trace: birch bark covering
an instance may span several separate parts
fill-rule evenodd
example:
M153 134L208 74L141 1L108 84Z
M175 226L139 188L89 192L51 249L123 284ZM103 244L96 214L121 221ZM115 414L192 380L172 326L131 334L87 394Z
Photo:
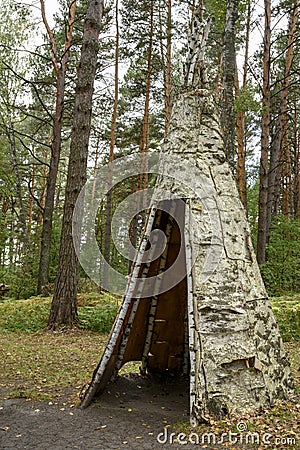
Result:
M201 169L208 184L213 183L216 190L216 198L210 200L210 208L222 215L222 235L214 245L223 247L217 270L210 274L206 282L202 283L204 261L214 232L208 216L213 212L199 208L200 199L191 199L194 220L191 226L192 248L197 249L198 253L193 270L193 284L195 327L195 367L196 377L193 395L195 402L192 406L192 422L196 423L203 420L208 415L219 417L235 414L240 414L272 404L275 400L287 397L292 387L289 364L286 358L277 324L274 318L256 260L251 241L249 228L244 209L239 199L237 188L225 157L215 105L212 98L195 94L183 94L174 106L167 141L163 152L181 155ZM196 190L203 191L203 187L194 180Z
M234 179L225 156L216 105L212 97L204 89L181 94L174 104L167 137L162 153L163 174L158 179L140 249L137 255L124 299L104 353L82 402L82 407L88 406L96 394L103 390L108 381L115 377L121 365L131 360L142 360L142 372L177 373L187 371L186 354L187 344L189 349L190 405L191 423L195 425L212 417L219 418L238 415L270 406L275 400L287 398L293 389L289 364L286 358L281 337L260 274L251 242L250 233L244 209L241 203ZM157 283L153 283L153 296L143 296L143 292L137 292L137 278L139 274L146 277L159 274L163 267L170 267L177 258L173 248L178 246L179 229L184 230L184 259L179 262L186 266L185 279L179 279L174 268L173 277L178 280L177 285L162 293L156 294ZM150 231L159 226L164 230L167 240L166 249L160 260L143 265L143 258ZM168 198L172 201L175 195L185 207L175 202L174 209L179 209L179 222L172 228L171 214L159 213L159 202ZM180 183L180 176L184 171L187 184ZM194 166L201 176L195 178ZM219 220L220 227L214 226L214 220Z

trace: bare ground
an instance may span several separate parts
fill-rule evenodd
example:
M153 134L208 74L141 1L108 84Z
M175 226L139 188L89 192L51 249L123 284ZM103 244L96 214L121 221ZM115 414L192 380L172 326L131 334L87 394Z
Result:
M3 336L0 351L1 360L5 363L0 375L0 449L7 450L17 449L46 450L80 449L85 450L101 449L105 450L122 449L148 449L181 448L178 433L182 432L189 436L188 393L188 381L183 378L142 377L137 374L131 374L127 372L114 383L110 384L105 393L93 404L85 410L78 409L78 394L83 382L90 380L90 373L85 373L96 365L98 359L94 349L103 345L98 336L78 332L66 336L58 334L53 336L43 333L33 335ZM256 416L243 418L241 423L246 423L247 431L259 432L261 438L266 433L272 433L272 444L256 445L226 442L209 445L207 439L201 443L201 439L208 433L213 432L217 438L225 431L232 430L236 432L237 420L227 424L215 422L211 426L203 425L196 430L200 439L200 445L186 444L182 448L231 449L299 449L300 396L296 394L294 398ZM286 344L290 356L296 385L298 385L300 376L299 359L299 342ZM278 444L274 444L275 437L279 438ZM164 443L166 434L168 443ZM156 439L160 434L160 442ZM181 437L181 443L186 440ZM53 379L47 379L52 375Z
M52 450L65 449L150 449L175 448L177 444L164 444L165 434L160 436L161 443L157 441L157 436L164 431L165 426L170 440L173 440L168 425L189 420L188 415L188 384L184 378L164 380L160 378L150 380L136 375L127 376L118 378L98 400L88 408L83 410L63 402L56 404L49 402L35 402L24 399L6 399L0 403L0 447L5 450L18 449ZM184 448L195 448L195 446L185 445Z

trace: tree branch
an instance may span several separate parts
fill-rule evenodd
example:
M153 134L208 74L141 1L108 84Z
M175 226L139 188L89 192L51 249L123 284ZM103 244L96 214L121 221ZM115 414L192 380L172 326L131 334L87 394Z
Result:
M54 36L47 19L45 9L45 5L44 0L40 0L41 8L42 19L44 24L50 41L51 47L51 58L53 65L57 78L59 77L59 69L57 61L57 48Z
M34 194L34 192L32 190L31 184L31 180L28 180L27 186L28 184L28 189L29 193L32 198L36 203L39 208L44 212L44 209L39 200Z
M17 77L25 83L28 84L30 84L33 88L37 96L40 103L47 114L51 119L53 122L53 117L51 113L49 111L47 107L44 103L40 96L37 88L34 82L30 80L28 80L24 77L18 73L10 66L3 60L0 62Z
M69 9L68 22L68 27L66 33L66 38L64 48L65 50L63 56L61 60L62 70L65 72L67 64L69 59L70 53L70 49L72 42L73 28L74 28L76 9L76 0L73 0L70 5Z

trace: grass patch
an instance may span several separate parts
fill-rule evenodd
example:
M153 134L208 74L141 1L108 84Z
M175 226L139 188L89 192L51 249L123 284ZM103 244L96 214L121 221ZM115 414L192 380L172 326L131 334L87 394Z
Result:
M99 361L107 340L107 335L100 335L86 331L75 330L65 333L58 332L18 333L9 332L0 334L0 357L3 362L0 378L0 384L2 397L23 397L38 400L58 400L62 398L73 402L78 400L78 395L85 384L90 381L94 370Z
M82 325L81 329L53 332L45 331L51 300L37 297L24 301L4 301L0 303L0 357L3 362L0 374L0 400L7 398L23 398L73 406L79 404L79 395L90 381L109 337L106 333L94 333L91 329L110 328L119 304L119 300L105 294L85 294L79 296L79 315ZM284 438L293 438L297 431L300 408L298 395L293 399L281 403L259 415L242 417L237 421L214 422L208 427L204 425L194 429L187 422L174 425L170 431L177 433L182 432L188 435L195 432L200 435L211 432L218 436L229 431L236 433L236 424L242 421L246 423L248 431L257 432L261 435L265 432ZM298 326L291 325L299 316L298 300L284 298L271 301L284 337L292 336L293 340L285 345L290 361L296 387L299 390L300 373L299 369L300 365L299 343L295 339L299 334ZM120 373L138 372L139 363L130 362L123 367ZM271 448L262 444L259 448Z
M33 297L27 300L13 300L9 299L0 301L0 328L6 331L27 332L36 332L45 329L47 324L51 302L51 298L37 297ZM121 301L121 298L105 293L87 293L78 295L78 311L79 321L81 328L95 332L104 333L110 332ZM300 340L300 295L288 297L280 297L271 299L272 307L280 328L281 334L284 341Z
M15 300L9 299L0 301L0 330L20 332L28 332L30 333L40 331L46 328L51 304L51 298L37 297L33 297L26 300ZM105 293L88 293L78 295L78 314L80 326L85 329L95 332L108 333L112 327L119 305L119 298Z
M277 320L283 340L287 342L293 340L300 340L300 295L296 295L298 296L272 298L271 300L272 308Z

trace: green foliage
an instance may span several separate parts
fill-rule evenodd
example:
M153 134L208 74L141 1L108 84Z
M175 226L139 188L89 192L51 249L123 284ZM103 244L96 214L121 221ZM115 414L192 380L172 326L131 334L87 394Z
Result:
M33 242L31 242L30 250L30 254L18 255L19 259L16 264L14 264L10 267L5 269L6 274L5 278L5 282L9 285L9 296L17 300L22 299L27 299L36 294L36 282L38 267L39 258L38 257L38 249L37 245Z
M107 333L111 330L117 311L116 305L99 305L91 307L88 306L83 308L79 308L79 320L82 328L87 329L94 332Z
M254 185L249 187L248 187L247 191L248 209L248 221L250 226L251 232L252 241L254 249L256 249L257 242L258 220L258 202L259 184L257 180Z
M283 340L287 342L293 340L300 340L300 298L294 297L290 298L286 297L271 299L272 308L277 320Z
M12 332L37 332L46 328L49 315L51 301L50 297L46 298L37 296L26 300L18 300L8 299L0 302L0 329ZM118 309L118 299L108 294L90 293L92 294L83 294L79 295L79 305L78 309L79 321L82 328L97 332L105 333L109 332L111 328Z
M252 113L255 115L259 113L261 109L261 107L260 103L257 99L256 94L256 88L249 83L248 83L246 88L245 89L241 88L240 93L240 94L235 100L235 106L236 112L247 112L248 114Z
M46 299L38 297L26 300L6 300L0 303L0 328L7 331L14 331L35 332L42 329L46 326L49 313L50 299Z
M27 300L16 300L8 299L0 302L0 327L1 331L33 333L45 329L49 314L51 298L33 297ZM100 333L107 333L110 331L117 313L120 299L107 293L98 294L100 293L95 293L80 294L78 297L78 309L80 326L84 329ZM300 340L300 306L299 297L289 297L273 298L271 301L273 310L278 322L283 340L285 341Z
M78 311L80 326L85 329L95 332L104 333L109 333L111 329L118 310L118 299L110 294L106 293L99 294L90 292L91 293L80 295L78 300L79 304Z
M9 293L13 298L20 299L27 299L36 293L36 278L31 276L29 273L24 271L25 268L19 267L15 269L10 271L9 270L8 279L8 283L10 288Z
M271 226L269 243L267 247L267 262L261 266L261 271L268 291L270 295L280 295L292 292L300 292L300 225L298 220L293 219L282 216L273 219Z

